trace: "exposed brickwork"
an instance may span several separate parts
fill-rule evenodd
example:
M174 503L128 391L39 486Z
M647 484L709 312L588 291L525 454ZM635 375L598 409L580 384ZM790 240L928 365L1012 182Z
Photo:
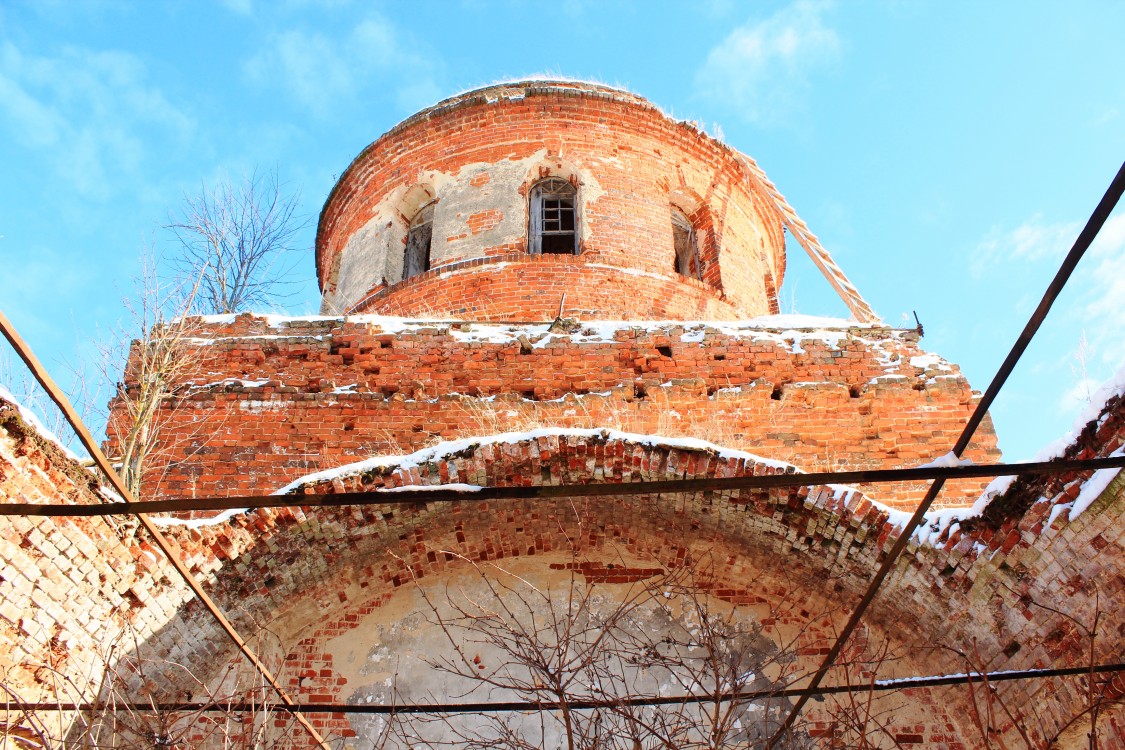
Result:
M678 275L639 275L632 269L607 266L595 252L577 256L511 254L507 252L487 258L446 264L391 286L379 285L354 307L356 312L407 316L422 311L428 316L488 320L553 320L562 308L564 315L614 319L730 320L737 317L737 309L713 293L703 282Z
M498 225L503 215L497 209L488 210L477 212L469 216L466 222L469 228L471 234L479 234L494 228Z
M0 670L11 700L34 701L60 699L60 685L83 686L90 675L99 675L106 660L113 664L112 646L126 652L133 643L146 640L159 631L184 633L184 624L175 617L178 609L189 598L185 588L169 580L170 567L150 541L137 537L137 523L129 518L44 518L5 516L0 522ZM21 418L14 406L0 398L0 502L104 504L93 475L64 455L57 445L43 438Z
M624 549L636 559L661 561L667 566L705 550L717 557L721 594L746 605L768 601L776 606L796 596L804 612L837 611L854 603L869 574L897 534L885 515L859 496L841 498L831 490L736 493L728 497L626 498L581 501L578 513L554 503L465 503L444 509L382 513L382 522L411 532L405 536L388 529L383 538L398 538L399 549L384 564L340 579L373 582L380 578L393 589L409 584L413 576L424 580L459 562L436 550L449 549L476 561L502 561L557 552L576 540L607 562L588 566L599 577ZM963 670L969 668L1009 669L1087 663L1090 642L1067 616L1089 627L1099 600L1103 636L1093 657L1100 662L1114 659L1125 614L1108 604L1125 589L1125 581L1115 561L1125 549L1125 485L1119 480L1094 507L1072 524L1063 515L1046 528L1036 514L1010 520L1024 530L1015 545L994 534L946 534L934 545L914 545L887 583L871 618L886 639L915 648L906 664L884 665L880 676ZM541 481L573 483L596 473L605 482L678 476L724 476L763 471L763 467L692 451L648 448L595 438L559 439L544 437L521 445L487 446L406 469L387 468L309 487L307 491L330 492L404 484L439 484L455 481L498 485L552 472ZM1004 684L999 687L1021 724L1040 740L1059 729L1081 704L1080 680ZM970 748L983 746L967 715L944 715L935 711L926 722L908 722L902 729L903 738L928 747L939 740ZM932 700L948 709L967 699L965 688L911 693L925 704ZM321 546L345 531L331 531L318 511L317 538L291 541ZM827 631L813 629L805 655L818 656ZM283 583L275 581L275 606L292 606ZM651 574L652 566L627 567L626 578ZM1054 612L1061 590L1067 595L1064 617ZM1001 734L1014 737L1014 722L997 722ZM296 591L319 586L307 580L291 584ZM240 602L253 592L243 588L229 595ZM967 654L963 660L933 646L944 646ZM1065 494L1042 504L1049 508L1068 499ZM775 577L778 560L786 560L783 578ZM815 579L833 582L827 590L812 583ZM340 546L339 563L353 553ZM743 581L756 581L752 590L741 589ZM363 521L338 519L342 527ZM1108 710L1105 722L1121 721ZM359 543L352 530L349 545Z
M363 685L346 676L331 643L361 625L369 628L414 579L441 581L463 569L465 560L511 564L542 558L547 567L568 567L566 549L577 543L590 574L599 579L625 556L624 577L638 577L701 554L714 561L716 594L740 605L769 604L784 628L806 627L799 650L810 667L896 534L887 516L858 494L843 495L829 488L589 499L571 502L519 501L323 510L258 510L209 527L169 530L181 557L247 632L264 619L288 649L282 677L303 700L344 700ZM1091 624L1099 600L1102 619L1094 659L1111 660L1119 652L1124 613L1108 605L1125 591L1118 561L1125 550L1125 484L1119 478L1089 510L1071 522L1064 513L1045 525L1049 509L1072 498L1065 491L1021 514L1009 503L1017 539L983 531L946 530L936 545L912 545L877 601L864 642L888 642L905 658L882 665L879 677L954 671L983 665L995 669L1087 663L1090 642L1079 626ZM306 486L305 492L336 492L363 487L463 482L494 486L529 481L552 483L740 475L776 469L706 451L644 444L595 434L488 444ZM191 664L220 666L225 645L208 621L188 607L185 621L172 617L183 596L142 560L145 548L137 544L136 563L124 563L146 592L125 607L153 633L146 648ZM895 693L889 721L902 743L967 748L984 747L970 719L965 688ZM1083 705L1080 679L1003 684L998 687L1019 722L1037 738L1052 734ZM61 600L97 584L56 582L40 565L35 586ZM42 560L59 568L106 558L56 545ZM1099 435L1098 452L1121 442L1121 404L1100 423L1118 425ZM834 730L827 706L813 706L810 725L826 743ZM317 717L321 727L339 736L355 731L357 718ZM52 456L45 471L6 470L5 476L64 476L65 459ZM81 632L81 606L59 614ZM998 719L999 737L1015 737L1014 720ZM953 648L970 656L966 662L934 646ZM1121 717L1109 710L1102 718L1108 728ZM834 613L807 626L812 612ZM5 583L4 603L19 595ZM95 552L112 554L112 539ZM1103 747L1121 748L1112 735ZM8 467L22 465L5 452Z
M368 147L344 173L321 213L317 244L317 269L328 310L351 311L364 290L400 280L405 228L417 203L410 191L421 189L436 199L432 261L435 266L496 254L497 246L527 254L528 190L537 179L558 175L577 184L581 251L608 265L669 277L666 286L676 283L671 214L673 204L688 215L695 226L703 269L703 286L686 294L707 290L717 303L721 297L742 316L766 314L776 305L776 290L763 282L768 275L779 286L785 273L784 244L779 216L767 200L750 189L746 171L734 152L688 123L675 122L639 97L597 85L533 84L492 87L444 102L404 122ZM645 307L637 297L656 292L647 310L658 310L661 289L632 285L620 277L597 281L606 293L587 300L588 285L573 285L570 304L582 308L599 308L601 317L624 318ZM424 300L405 296L397 305L406 314L428 314ZM508 276L487 285L520 294L520 279ZM523 310L522 305L496 299L488 303L502 308L509 319ZM695 318L698 304L683 310L667 306L666 315Z
M815 332L693 325L626 325L612 330L576 322L552 333L546 325L506 327L362 318L278 322L246 316L200 327L196 372L187 374L161 416L170 464L155 471L154 494L177 496L260 494L304 474L372 455L409 451L444 437L494 433L529 426L618 427L632 432L694 436L798 464L807 470L913 466L947 453L972 409L976 398L957 369L921 352L912 334L884 329L853 328ZM911 508L925 484L870 489L875 496L894 505ZM987 423L969 455L978 461L997 458L994 435ZM965 482L948 503L965 502L983 487L983 481Z

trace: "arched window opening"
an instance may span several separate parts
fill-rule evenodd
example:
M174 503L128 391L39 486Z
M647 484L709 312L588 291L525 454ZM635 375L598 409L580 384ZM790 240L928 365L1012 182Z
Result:
M434 202L432 201L417 212L410 224L407 235L403 268L403 280L407 279L425 272L430 269L430 259Z
M684 213L676 208L672 208L672 227L675 252L674 270L679 274L702 280L702 265L699 257L697 237L694 226Z
M559 178L549 178L534 184L530 196L529 252L533 253L578 254L578 238L576 209L577 190L569 181Z

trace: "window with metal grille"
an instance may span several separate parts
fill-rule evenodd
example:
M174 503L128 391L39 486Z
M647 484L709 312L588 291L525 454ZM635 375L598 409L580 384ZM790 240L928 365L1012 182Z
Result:
M543 253L578 254L578 238L576 208L577 190L569 181L559 178L548 178L533 185L530 197L529 251L534 254Z
M411 222L407 235L402 278L407 279L429 270L432 235L432 229L434 201L419 209Z

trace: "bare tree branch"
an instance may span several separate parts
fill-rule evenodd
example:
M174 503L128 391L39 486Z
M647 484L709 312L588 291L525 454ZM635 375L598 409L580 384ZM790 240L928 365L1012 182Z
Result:
M154 465L153 459L167 447L161 433L165 416L163 412L183 376L193 363L187 341L194 333L198 320L191 317L199 290L200 278L164 282L157 275L155 259L151 251L143 257L142 275L136 281L136 298L124 302L131 316L130 329L136 338L129 342L131 335L122 333L103 349L103 374L107 381L117 383L106 425L109 452L133 497L141 497L142 481ZM122 360L126 366L119 378L114 376Z
M221 314L239 312L264 305L283 296L279 290L293 266L283 256L295 249L296 236L308 222L296 214L300 195L283 193L274 170L263 174L253 173L240 184L223 181L211 189L204 185L197 196L186 197L181 213L171 217L166 227L176 238L181 250L173 262L181 279L200 279L198 301L201 312Z

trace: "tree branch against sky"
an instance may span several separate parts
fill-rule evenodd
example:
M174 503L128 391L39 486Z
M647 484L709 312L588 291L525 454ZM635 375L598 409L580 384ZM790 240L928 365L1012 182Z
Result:
M198 280L197 307L204 313L223 314L272 308L284 295L283 287L296 262L293 253L297 250L298 235L304 223L298 216L299 193L285 194L279 184L275 171L264 174L253 173L238 184L222 180L214 187L203 186L197 195L185 197L183 205L166 226L178 242L179 247L171 262L179 278Z

